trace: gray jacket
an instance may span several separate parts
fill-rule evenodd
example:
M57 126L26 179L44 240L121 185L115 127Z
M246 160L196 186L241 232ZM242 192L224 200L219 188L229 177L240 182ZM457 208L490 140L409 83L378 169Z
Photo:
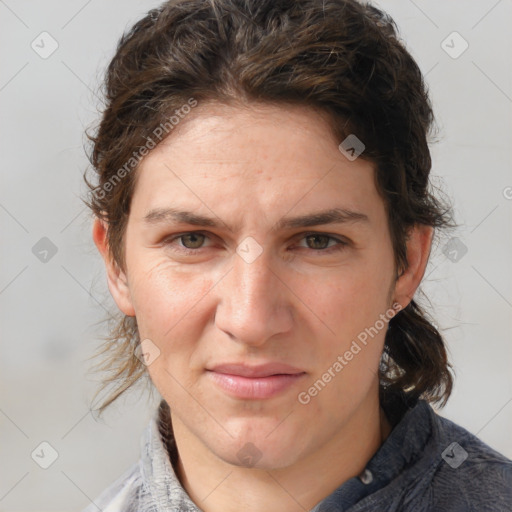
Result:
M359 476L351 478L317 504L310 512L471 512L499 512L512 511L512 461L494 450L463 428L436 414L427 402L419 400L411 407L405 406L396 418L397 410L385 409L390 420L395 414L394 428ZM173 469L177 454L171 430L165 431L165 425L170 425L169 408L163 400L141 437L141 458L82 512L201 512L200 508L192 501L178 480Z

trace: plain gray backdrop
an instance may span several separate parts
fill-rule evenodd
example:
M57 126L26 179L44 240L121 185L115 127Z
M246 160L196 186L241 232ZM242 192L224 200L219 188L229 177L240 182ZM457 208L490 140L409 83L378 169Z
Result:
M123 31L159 2L144 0L72 0L68 1L0 0L0 138L2 161L0 197L1 245L0 286L1 336L0 383L0 511L79 511L139 458L139 439L159 399L134 392L107 411L103 421L95 421L89 410L96 377L87 374L87 359L97 346L104 327L97 324L114 305L108 292L102 261L91 240L91 216L79 199L86 190L81 177L88 164L83 148L85 128L97 119L99 81ZM435 246L422 288L432 302L431 314L446 337L456 373L455 391L441 414L462 425L508 457L512 457L512 313L512 240L511 105L512 1L381 0L378 4L393 16L408 47L426 76L440 132L440 141L432 146L434 180L452 198L460 228Z

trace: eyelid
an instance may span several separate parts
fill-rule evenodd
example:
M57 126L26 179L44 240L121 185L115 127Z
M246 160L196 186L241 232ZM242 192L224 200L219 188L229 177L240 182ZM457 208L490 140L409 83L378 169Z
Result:
M325 236L340 242L348 243L348 240L343 236L338 234L334 234L321 231L310 231L306 232L302 232L297 235L296 236L300 239L305 238L305 237L314 235Z
M210 239L216 236L215 235L206 231L198 230L191 230L173 234L164 238L162 241L163 244L169 244L187 235L203 235L206 239ZM182 247L183 250L198 251L203 248L195 249L189 249L185 247Z
M339 249L349 245L349 241L344 237L340 235L336 235L319 231L311 231L307 232L304 232L297 235L296 239L300 241L308 237L313 235L324 236L330 239L329 242L334 241L337 243L333 245L324 249L311 249L307 247L302 247L302 248L311 250L311 251L319 253L327 253L331 250Z
M313 249L306 247L300 247L301 249L305 249L317 253L328 253L332 251L339 250L350 244L350 242L344 236L318 231L308 231L296 234L293 238L294 240L301 241L310 236L315 235L328 237L332 242L333 240L337 243L329 247L322 249ZM211 241L216 235L207 231L199 230L193 230L191 231L186 231L174 234L167 237L162 241L163 245L169 245L175 242L184 236L194 234L203 236ZM201 247L196 249L192 249L181 246L178 246L178 252L193 254L193 253L198 254L203 249L210 247L211 246Z

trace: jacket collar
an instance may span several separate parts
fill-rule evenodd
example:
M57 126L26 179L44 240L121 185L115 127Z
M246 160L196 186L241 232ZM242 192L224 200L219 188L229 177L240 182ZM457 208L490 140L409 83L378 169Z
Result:
M427 402L420 400L409 404L404 396L395 395L381 404L394 427L384 442L367 464L365 469L361 474L346 481L332 493L315 506L312 512L335 511L342 511L359 502L367 496L386 486L397 478L423 454L425 446L431 439L435 413ZM181 484L175 472L178 461L178 453L173 434L169 407L163 399L141 438L141 462L142 478L155 506L155 512L162 512L170 510L180 510L180 512L202 512L191 499Z

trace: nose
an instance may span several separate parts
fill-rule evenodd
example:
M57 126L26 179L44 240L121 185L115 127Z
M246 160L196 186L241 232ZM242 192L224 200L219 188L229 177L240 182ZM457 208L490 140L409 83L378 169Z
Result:
M260 346L274 336L288 332L292 328L293 320L293 304L292 295L279 272L277 265L273 265L267 254L263 252L257 259L251 262L247 262L236 253L233 258L232 268L217 286L220 295L215 316L216 326L238 342L253 346Z

